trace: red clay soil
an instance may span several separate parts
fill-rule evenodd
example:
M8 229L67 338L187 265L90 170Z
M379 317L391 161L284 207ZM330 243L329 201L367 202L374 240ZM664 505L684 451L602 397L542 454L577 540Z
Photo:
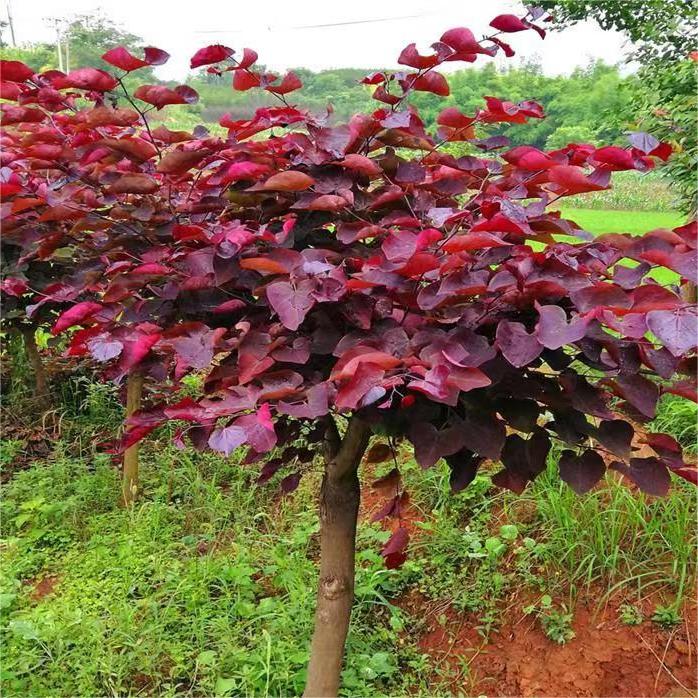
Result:
M476 629L480 623L474 615L458 613L446 603L430 601L413 592L394 602L412 616L425 620L425 628L418 642L419 648L431 657L435 685L439 684L438 692L448 691L454 695L486 696L490 698L508 696L575 697L579 696L644 698L697 696L698 676L696 639L698 635L695 603L684 609L684 623L665 631L649 620L635 626L624 625L619 619L618 609L623 599L612 599L602 610L597 610L601 594L578 599L574 612L573 629L576 637L563 645L556 644L545 636L536 617L524 615L521 609L530 601L520 597L508 609L502 610L502 623L485 642ZM366 486L362 490L361 517L366 521L395 491L386 492ZM420 514L412 507L407 507L400 520L388 519L381 521L385 528L408 527L412 535L423 535L423 531L414 525ZM651 615L652 603L642 610L645 618Z
M34 601L40 601L47 596L53 593L56 586L60 580L57 575L48 575L37 582L35 579L27 581L26 584L33 586L31 597Z
M695 606L686 613L686 622L672 630L663 630L648 621L638 626L623 625L618 619L617 605L611 602L603 612L594 612L594 599L588 606L579 601L575 609L573 628L577 637L563 645L555 644L545 636L536 620L522 613L520 604L506 612L500 629L484 643L475 630L478 621L474 616L460 615L449 608L436 608L416 595L398 602L404 609L426 620L427 628L419 640L419 648L431 657L436 676L455 676L449 686L453 694L500 696L571 696L618 697L693 696L697 687Z

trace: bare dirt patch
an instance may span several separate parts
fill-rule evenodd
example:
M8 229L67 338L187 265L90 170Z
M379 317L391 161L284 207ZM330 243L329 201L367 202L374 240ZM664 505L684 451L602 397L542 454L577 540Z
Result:
M59 575L48 575L39 580L33 579L28 581L27 585L32 586L31 596L32 600L39 602L48 596L53 594L60 580Z
M454 694L465 691L469 695L506 696L560 696L629 697L693 696L698 686L696 656L696 631L695 606L685 608L684 623L670 630L663 630L648 620L637 626L624 625L618 619L618 602L611 601L603 610L596 611L597 598L591 597L576 604L573 625L576 637L564 645L556 644L546 637L536 619L522 613L519 602L506 611L500 629L485 642L476 632L477 618L459 613L413 594L397 602L405 610L425 620L426 628L418 642L420 649L431 657L437 679L447 675L449 687Z

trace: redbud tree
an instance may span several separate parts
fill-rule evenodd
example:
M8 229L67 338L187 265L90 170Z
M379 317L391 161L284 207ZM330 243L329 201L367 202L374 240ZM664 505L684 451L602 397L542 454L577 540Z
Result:
M671 473L696 482L696 470L684 463L679 445L667 434L646 434L644 457L637 453L636 424L652 420L662 392L694 396L697 309L683 300L678 284L696 281L696 224L639 235L609 234L595 238L550 206L564 196L608 189L613 171L650 169L671 156L671 148L645 133L629 133L627 144L599 147L577 142L547 153L529 146L508 147L505 128L545 116L541 104L487 95L474 115L448 105L438 115L436 133L429 132L408 97L418 91L448 97L448 81L439 67L514 51L501 35L540 29L541 12L532 7L523 18L502 14L492 21L493 34L478 40L468 28L450 29L424 55L411 43L398 56L404 71L373 73L364 79L378 107L341 125L291 104L289 95L302 86L295 73L278 76L256 69L257 53L214 44L196 52L190 65L231 80L233 90L265 90L278 101L245 119L221 118L225 138L199 127L191 133L156 126L151 113L198 99L192 87L143 84L129 94L123 76L167 60L166 52L148 47L141 58L118 46L103 55L113 72L92 68L36 74L18 61L2 64L2 243L19 247L25 268L5 278L4 293L33 304L66 303L51 327L54 335L70 330L67 354L88 356L103 367L105 378L129 384L130 417L122 445L128 455L150 431L170 420L180 424L174 440L225 454L247 447L243 464L290 493L319 460L324 464L320 495L321 547L318 598L305 694L328 696L337 692L353 597L355 535L360 494L358 468L372 437L379 436L368 460L383 460L404 440L425 469L445 459L455 493L469 485L484 462L501 464L492 481L518 493L544 470L552 442L562 442L559 476L580 495L595 486L609 467L652 496L667 493ZM403 564L409 543L408 528L398 525L381 551L388 568ZM378 515L399 518L406 499L397 468L385 475L396 491ZM173 392L188 373L203 376L200 395L178 400ZM55 271L51 284L36 288L26 270L37 262ZM170 397L138 409L143 382ZM676 286L659 284L651 273L656 266L671 269L681 280ZM129 502L138 489L132 471L124 495Z

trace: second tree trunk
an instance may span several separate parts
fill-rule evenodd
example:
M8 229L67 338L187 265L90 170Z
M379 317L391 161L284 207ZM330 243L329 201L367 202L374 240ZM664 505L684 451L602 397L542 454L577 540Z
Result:
M122 485L122 499L125 506L131 506L138 495L139 472L139 442L125 449L123 462ZM143 383L143 375L136 373L132 373L128 375L127 384L126 411L126 419L140 408Z

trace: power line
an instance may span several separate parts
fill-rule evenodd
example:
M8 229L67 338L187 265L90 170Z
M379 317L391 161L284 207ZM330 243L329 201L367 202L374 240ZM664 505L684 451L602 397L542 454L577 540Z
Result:
M437 14L439 12L426 12L421 14L365 19L355 20L340 22L306 25L289 26L285 27L281 26L277 27L267 26L266 30L270 32L287 30L288 31L341 27L353 25L359 25L390 22L399 20L420 18ZM199 30L194 33L201 34L217 34L240 33L253 31L251 28L246 30Z

